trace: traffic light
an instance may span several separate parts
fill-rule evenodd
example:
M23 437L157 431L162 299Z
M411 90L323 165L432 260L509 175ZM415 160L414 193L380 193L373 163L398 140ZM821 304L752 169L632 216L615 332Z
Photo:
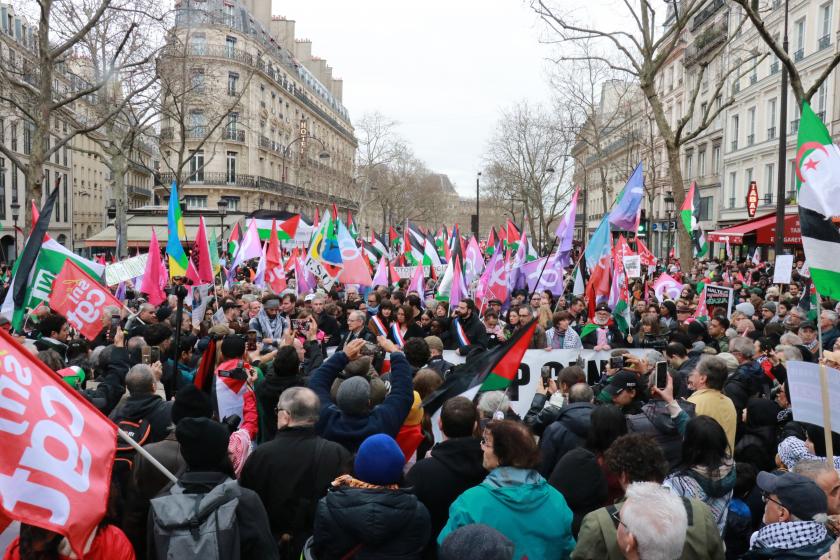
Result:
M639 236L647 237L647 227L648 227L646 215L646 210L642 208L640 215L639 227L637 232Z

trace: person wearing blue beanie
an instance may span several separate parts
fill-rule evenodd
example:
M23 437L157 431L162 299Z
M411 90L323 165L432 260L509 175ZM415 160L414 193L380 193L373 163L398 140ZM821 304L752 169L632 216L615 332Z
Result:
M386 486L399 483L405 463L405 456L396 442L392 437L384 434L376 434L364 440L357 453L354 464L354 472L357 479L367 483L382 486Z

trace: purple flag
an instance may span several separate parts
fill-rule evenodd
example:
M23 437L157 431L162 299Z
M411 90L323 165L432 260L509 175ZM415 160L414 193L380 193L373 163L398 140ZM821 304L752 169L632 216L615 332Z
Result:
M314 276L302 266L300 258L297 258L294 265L297 295L300 296L313 291L316 286L316 282Z
M469 296L468 295L461 270L460 258L456 257L453 268L453 276L449 298L449 309L451 310L457 307L458 303L463 299Z
M637 215L643 199L644 193L644 180L642 167L642 163L640 162L627 182L618 200L609 215L609 223L622 230L635 232L637 228Z
M577 203L580 189L576 188L571 202L566 212L561 219L556 230L555 234L559 241L558 253L571 253L573 244Z
M520 269L522 276L526 279L529 292L541 292L548 289L553 295L562 295L563 291L563 267L559 265L559 255L557 253L525 264Z
M386 286L386 287L390 285L388 275L387 257L385 256L380 258L372 283L373 286Z

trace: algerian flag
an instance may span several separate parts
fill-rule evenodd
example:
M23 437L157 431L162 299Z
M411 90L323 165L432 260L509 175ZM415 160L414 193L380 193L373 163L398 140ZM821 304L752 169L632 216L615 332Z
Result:
M840 300L840 233L832 221L832 216L840 215L840 150L833 143L825 126L812 110L806 101L802 106L796 161L799 212L803 247L813 281L818 294Z
M29 272L29 279L24 298L23 308L15 309L13 298L13 290L9 289L3 302L0 312L8 318L13 318L13 326L18 330L23 324L26 310L34 309L44 301L48 301L54 279L60 272L66 260L70 259L87 273L95 278L102 278L106 266L83 258L77 255L50 237L44 240L37 257L35 264Z

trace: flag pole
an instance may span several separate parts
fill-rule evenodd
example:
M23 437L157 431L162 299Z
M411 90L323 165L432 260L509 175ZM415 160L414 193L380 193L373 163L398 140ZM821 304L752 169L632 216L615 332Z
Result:
M175 484L178 480L176 476L163 465L121 428L117 427L118 435L138 453L146 459L165 476Z
M546 259L540 271L540 273L534 287L534 290L529 294L528 301L532 298L540 284L541 278L550 258L552 253L554 249L557 244L558 238L555 236L550 249L546 257Z
M823 422L826 453L826 458L830 465L834 466L834 455L831 422L831 416L829 390L826 367L823 357L823 352L822 331L820 317L822 306L822 297L817 290L817 318L819 349L820 376L820 389L822 401Z

